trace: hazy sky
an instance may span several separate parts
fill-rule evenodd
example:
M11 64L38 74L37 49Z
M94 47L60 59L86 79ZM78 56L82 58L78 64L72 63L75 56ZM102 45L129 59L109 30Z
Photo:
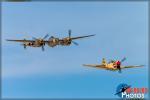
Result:
M114 94L117 86L121 83L126 83L131 85L134 87L148 87L148 23L148 2L29 2L27 3L2 3L2 96L9 98L119 98ZM26 51L20 44L6 41L6 39L32 39L32 36L37 37L43 37L47 34L60 38L68 36L68 29L72 29L72 36L76 36L92 34L96 34L96 36L75 41L79 43L79 46L73 45L66 47L58 46L54 48L46 46L45 48L45 52L42 52L41 48L37 48L27 47ZM122 65L145 65L145 68L129 69L123 70L121 74L114 72L85 67L81 64L100 64L103 57L108 60L113 59L121 60L124 56L128 59Z

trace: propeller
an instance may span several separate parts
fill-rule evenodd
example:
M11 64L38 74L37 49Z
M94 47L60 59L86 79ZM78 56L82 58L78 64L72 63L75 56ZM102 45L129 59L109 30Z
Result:
M69 36L69 39L71 39L71 30L69 28L68 32ZM79 44L76 42L71 40L72 43L78 46Z
M26 45L24 43L23 46L24 44L24 49L26 49Z
M46 34L43 38L42 41L44 41L44 39L45 39L50 35ZM44 49L45 43L43 43L42 47L42 51L46 50Z
M125 56L120 62L122 63L123 62L127 59L126 58ZM120 67L118 72L121 73L122 73L122 71Z
M47 33L42 39L42 40L46 39L49 35ZM40 40L38 38L32 37L33 40Z
M126 57L124 57L121 61L121 63L125 61L126 59Z
M45 39L50 35L46 34L42 39L38 38L40 39L33 37L32 36L33 40L36 40L40 42L41 44L42 42L42 46L40 47L42 47L42 51L46 50L44 48L45 45L44 40Z
M26 48L26 44L22 44L24 48L25 50ZM25 38L24 41L26 40Z
M122 73L121 67L118 72L121 73Z
M44 45L42 45L42 51L46 50L44 49Z
M45 39L50 35L47 34L42 38Z
M21 44L24 48L25 49L26 49L26 45L25 44Z
M69 38L71 38L71 30L68 30Z
M72 43L78 46L79 44L76 42L72 41Z
M118 73L122 73L121 65L119 69L118 67Z

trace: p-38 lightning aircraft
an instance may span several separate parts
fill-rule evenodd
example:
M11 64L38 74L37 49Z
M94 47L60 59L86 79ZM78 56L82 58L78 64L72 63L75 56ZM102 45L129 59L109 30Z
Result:
M7 39L7 41L21 42L24 44L22 44L24 47L25 50L27 46L34 47L42 47L42 51L44 51L44 48L45 44L48 44L48 46L53 47L58 45L67 46L71 45L71 43L75 43L73 44L77 45L79 44L73 41L74 40L84 38L94 36L94 35L81 36L77 37L71 37L71 31L70 29L68 34L70 35L67 37L62 39L56 38L53 36L51 36L48 40L44 40L49 36L48 33L45 37L44 35L44 38L37 38L33 37L33 40L25 40L27 39L19 40L15 40Z
M107 63L105 59L105 58L102 59L102 63L98 65L96 64L83 64L83 66L87 66L97 68L108 70L113 71L119 71L120 74L122 69L131 68L135 68L142 67L145 65L133 66L122 66L121 63L127 59L125 58L124 58L121 60L120 61L118 60L114 61L116 60L111 60L111 61Z

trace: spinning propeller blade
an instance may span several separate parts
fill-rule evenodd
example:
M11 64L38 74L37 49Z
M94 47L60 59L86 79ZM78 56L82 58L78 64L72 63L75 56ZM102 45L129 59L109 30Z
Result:
M127 59L126 58L125 56L120 62L122 63L123 62ZM122 69L121 68L117 68L119 69L118 72L121 73L122 73Z
M72 41L72 43L78 46L79 44L76 42Z
M42 38L45 39L50 35L47 34Z
M71 38L71 30L68 30L69 38Z
M120 61L123 62L126 60L126 57L125 57Z
M26 45L25 44L21 44L24 48L25 49L26 49Z
M120 69L117 71L120 73L122 73L122 70Z
M46 50L44 49L44 45L42 45L42 51Z
M44 40L45 39L50 35L46 34L42 39ZM40 40L38 38L32 37L33 40Z

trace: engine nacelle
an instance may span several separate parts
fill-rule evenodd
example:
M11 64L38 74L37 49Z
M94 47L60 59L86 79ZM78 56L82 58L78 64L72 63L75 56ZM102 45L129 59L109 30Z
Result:
M64 38L60 41L60 45L70 45L72 40L70 39L72 38L66 37L68 38Z
M59 38L50 38L48 44L50 47L55 47L53 46L59 45Z

